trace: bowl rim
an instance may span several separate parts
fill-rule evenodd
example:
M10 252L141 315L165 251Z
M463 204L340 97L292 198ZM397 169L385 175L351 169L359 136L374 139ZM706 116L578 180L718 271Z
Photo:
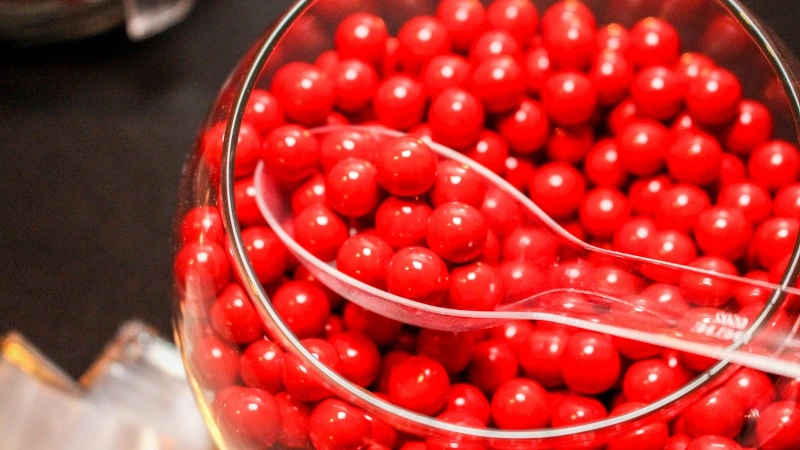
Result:
M318 374L336 395L368 411L388 414L403 421L401 428L430 433L455 433L469 438L505 441L548 441L580 434L616 431L650 416L664 414L677 403L684 403L695 394L704 392L726 378L738 367L723 359L671 394L632 412L577 426L531 430L478 429L447 423L432 417L401 408L352 383L314 358L277 314L247 257L235 208L234 183L235 153L238 133L250 95L255 87L266 64L281 39L297 19L319 0L296 0L265 34L246 65L244 74L238 81L224 136L219 193L223 223L232 248L231 256L237 271L243 275L242 280L251 297L259 300L253 302L262 318L272 324L281 344L290 351L300 355ZM784 46L737 0L714 0L746 30L777 76L788 99L796 134L800 128L800 98L792 69L788 66L787 55L783 52ZM760 314L752 323L728 348L735 349L750 342L762 328L766 327L788 297L785 291L775 290ZM800 238L792 251L789 263L780 283L783 288L794 285L800 271Z

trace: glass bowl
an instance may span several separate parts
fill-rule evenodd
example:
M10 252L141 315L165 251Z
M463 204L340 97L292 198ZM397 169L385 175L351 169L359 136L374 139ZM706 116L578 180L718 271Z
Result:
M236 280L259 313L266 333L283 351L340 400L369 416L374 430L379 422L392 432L396 442L427 439L435 448L594 448L619 435L632 432L652 422L670 420L727 379L738 369L724 360L718 362L669 395L632 412L581 425L549 429L515 431L464 427L403 409L347 380L314 357L276 312L270 301L271 286L262 286L246 253L235 203L240 195L247 195L246 180L235 178L236 140L253 89L268 89L273 75L282 65L292 61L313 62L322 52L333 48L333 33L337 24L350 13L361 11L374 12L383 18L392 34L410 17L434 13L438 0L404 0L390 3L371 0L300 0L270 26L243 59L221 91L205 123L196 148L186 164L180 189L177 234L175 331L198 403L217 444L222 448L263 448L242 438L241 430L229 430L214 405L225 402L220 394L230 385L238 384L241 348L215 335L209 309L219 293L230 280ZM703 51L741 78L746 97L765 103L773 114L776 137L796 143L800 116L794 58L778 40L736 0L587 0L600 24L615 22L627 26L650 15L667 18L680 32L684 51ZM222 223L205 224L192 239L192 259L181 253L186 249L184 215L199 206L219 211ZM759 316L732 345L741 345L755 335L785 303L785 293L776 290ZM795 247L780 285L793 286L799 270L800 254ZM308 438L297 437L290 445L273 444L277 447L312 448ZM280 414L268 408L274 414L262 426L282 427ZM553 2L536 0L538 11L543 12ZM364 446L377 445L370 437L365 437Z

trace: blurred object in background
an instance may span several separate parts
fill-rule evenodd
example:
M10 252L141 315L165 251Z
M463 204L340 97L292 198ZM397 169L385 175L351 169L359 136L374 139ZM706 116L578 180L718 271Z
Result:
M194 6L195 0L0 0L0 41L24 45L43 44L78 39L96 35L124 25L129 39L136 41L142 40L161 32L184 19Z
M0 341L0 450L84 450L88 449L117 450L211 450L213 445L188 385L179 353L173 345L156 336L154 331L138 322L127 322L87 373L75 382L16 333L11 333Z

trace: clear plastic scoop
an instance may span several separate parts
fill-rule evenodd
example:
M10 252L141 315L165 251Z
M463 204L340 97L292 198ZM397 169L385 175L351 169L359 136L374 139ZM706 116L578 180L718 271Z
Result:
M334 262L322 261L303 248L293 239L287 226L293 218L288 194L259 162L255 175L258 205L267 222L289 250L310 273L339 295L377 314L416 326L448 331L464 331L494 327L511 320L521 319L552 322L608 334L624 339L619 345L632 345L630 341L678 350L715 359L722 359L768 372L793 377L800 377L800 341L795 336L799 323L796 314L786 314L786 305L800 301L800 289L659 261L600 248L581 241L548 216L529 198L493 172L455 150L427 141L440 160L454 160L468 166L486 179L490 189L499 189L527 213L527 226L538 227L559 242L561 260L525 275L537 278L536 290L523 298L509 299L492 311L470 311L430 305L410 300L370 286L338 271ZM735 308L733 300L719 308L700 307L664 293L707 293L707 286L716 286L725 296L742 289L760 289L768 293L766 307ZM404 133L380 127L348 126L331 126L312 129L312 133L319 138L329 133L346 129L370 134L379 140L397 137ZM624 292L617 288L620 277L626 277Z

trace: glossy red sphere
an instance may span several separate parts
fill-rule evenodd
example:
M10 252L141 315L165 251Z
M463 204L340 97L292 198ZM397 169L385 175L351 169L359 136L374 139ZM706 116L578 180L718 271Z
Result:
M749 181L744 181L725 186L718 195L717 200L717 205L723 207L727 207L739 210L751 224L755 225L760 223L769 216L772 209L772 202L768 191L759 185Z
M344 18L337 26L334 37L336 48L341 58L362 58L374 65L382 61L389 34L386 25L381 18L369 13L355 13Z
M650 359L636 362L629 367L624 375L622 388L626 399L634 402L651 403L666 396L681 386L674 370L665 362L660 359Z
M418 16L409 20L400 28L397 37L399 43L398 56L401 67L409 73L417 73L432 57L447 53L450 49L450 42L448 31L443 22L433 16Z
M454 269L450 276L450 287L448 305L454 308L466 310L493 310L504 298L504 290L501 277L497 270L487 264L476 263Z
M448 31L453 49L459 51L464 51L468 50L474 41L484 29L486 22L486 12L484 6L477 0L442 0L436 10L436 16L443 24Z
M267 392L259 389L236 386L230 386L217 393L213 405L214 415L222 433L227 441L243 447L269 447L276 441L281 426L279 408L273 396Z
M410 246L399 250L391 259L387 267L386 278L387 287L389 292L411 300L436 305L441 304L449 289L449 277L447 268L441 258L435 253L427 248Z
M795 401L783 401L774 403L761 410L756 423L756 437L762 449L767 450L788 450L796 448L800 445L800 407Z
M488 182L483 176L468 166L453 160L445 160L438 164L436 181L430 193L430 199L435 208L449 202L461 202L479 209L483 203Z
M547 214L555 219L566 218L575 213L580 205L586 189L586 182L582 174L570 164L557 162L543 165L535 173L528 187L529 195L532 201Z
M500 117L497 123L497 129L499 133L505 140L511 150L521 154L528 154L533 153L542 148L546 142L550 131L550 121L544 107L539 102L529 99L524 99L516 109Z
M336 130L329 132L323 136L319 144L320 160L324 173L328 173L338 163L343 160L349 158L356 158L375 163L374 162L377 156L379 146L376 138L369 133L347 128Z
M614 188L599 187L590 191L583 197L579 210L579 218L582 225L588 234L594 237L602 239L611 239L619 228L630 218L631 212L630 206L626 196Z
M223 290L211 307L209 313L211 324L217 335L237 344L246 344L263 337L264 331L261 320L254 306L245 292L239 285L234 283Z
M338 399L326 399L316 406L309 417L309 437L315 449L322 450L333 450L349 448L359 448L371 433L371 425L365 416L364 412Z
M264 390L274 395L283 390L283 379L282 379L284 359L284 353L280 347L273 342L266 339L259 339L248 346L241 356L239 363L242 381L248 386Z
M580 125L588 121L595 112L597 104L597 94L592 82L589 78L581 73L568 71L554 74L547 81L542 92L542 102L548 115L556 124L568 126Z
M293 281L282 285L271 298L273 306L286 324L298 337L303 338L315 337L322 332L330 311L330 307L325 293L320 289L309 282Z
M764 143L772 136L773 128L773 120L770 111L761 103L751 100L742 100L738 106L738 111L733 122L726 127L721 136L721 140L727 150L740 155L749 155L755 148Z
M372 100L373 108L376 118L384 125L390 128L400 130L408 130L421 122L425 113L426 99L423 85L416 79L403 74L396 74L384 79L379 85Z
M394 254L392 247L378 236L366 234L357 234L347 239L339 249L336 260L337 264L337 270L344 274L354 278L371 286L383 289L385 288L385 271L388 263Z
M658 122L645 120L638 120L630 123L622 129L617 140L619 160L623 169L630 173L640 176L648 176L656 174L663 166L668 155L671 139L666 128Z
M637 112L640 116L657 120L666 120L675 117L683 106L683 86L679 75L674 71L666 67L657 65L645 68L636 74L631 83L630 95L637 108Z
M393 195L402 196L412 196L421 195L431 188L436 180L437 159L434 153L422 140L411 136L402 136L395 138L391 138L382 145L379 151L376 164L378 181L380 185Z
M453 411L459 411L468 414L477 419L485 426L489 422L491 411L489 402L487 398L480 389L471 384L465 383L458 383L451 386L445 410L446 412Z
M715 180L720 174L723 155L722 147L712 136L699 133L695 134L687 132L678 137L669 149L666 161L670 175L678 182L692 183L698 185L705 185Z
M563 352L561 361L562 365L562 376L567 387L575 392L585 394L596 394L607 391L613 386L620 374L621 364L619 355L610 338L610 337L593 332L581 331L571 336Z
M550 420L547 401L547 393L543 387L536 382L525 378L517 378L505 382L497 389L492 397L491 404L492 418L497 427L501 429L518 430L538 429L544 427Z
M525 75L522 68L512 56L506 55L492 55L483 58L477 64L471 76L470 85L472 94L482 101L487 112L494 114L505 112L517 107L523 99L526 91L526 84Z
M389 381L389 399L397 405L415 412L431 415L437 414L446 405L449 394L450 385L447 373L443 366L434 360L424 356L412 356L397 364L392 371Z
M325 189L326 203L335 211L347 217L360 217L368 214L376 208L381 199L382 191L378 183L378 171L375 166L367 160L355 158L347 158L334 165L326 177Z
M773 140L765 143L755 148L749 157L747 169L749 174L753 181L760 184L771 191L775 191L784 186L797 181L800 170L800 157L797 147L788 142L780 140Z
M450 202L437 207L429 217L426 238L428 247L445 260L455 263L462 263L475 259L482 253L487 237L488 227L482 211L465 203L457 202Z
M447 88L433 98L428 114L433 140L446 146L457 149L468 147L475 144L479 138L483 129L485 118L483 106L476 96L461 88Z
M638 66L644 67L654 65L664 65L671 66L678 60L680 51L680 38L675 28L663 19L652 17L648 17L637 22L630 30L630 43L627 51L632 61Z
M292 353L286 353L284 359L283 382L287 394L296 399L305 402L314 402L319 401L332 395L307 364L303 362L299 356ZM315 358L332 370L337 370L339 363L338 353L334 347L326 341L316 338L311 338L300 341L303 345Z
M745 215L741 210L729 207L713 207L699 214L694 229L695 238L701 252L707 255L722 257L734 262L745 255L753 233L752 228Z
M323 261L331 261L335 258L339 248L348 237L348 230L343 221L332 211L323 205L310 205L294 218L294 240L312 254Z
M448 88L467 88L472 70L471 64L464 57L453 54L434 56L424 68L420 76L420 79L428 96L435 97Z
M335 97L334 90L334 83L326 73L312 65L300 62L292 62L279 69L273 78L271 91L282 107L287 117L301 124L310 125L322 122L332 112Z
M428 222L432 209L426 202L415 198L388 197L379 207L376 213L375 226L378 234L394 249L398 250L404 247L424 244Z
M712 392L699 401L691 405L684 411L683 416L688 434L694 436L713 435L732 438L738 435L744 425L745 415L745 409L740 399L729 390L723 387Z
M665 191L660 197L656 214L656 224L660 229L671 230L676 230L682 232L689 232L694 226L698 215L710 207L710 200L708 194L702 189L692 184L684 183L674 185Z
M519 370L519 361L515 350L509 342L502 340L489 340L478 343L474 348L472 360L465 378L472 384L491 396L502 384L517 377Z
M736 117L739 103L742 98L742 87L738 79L733 73L721 68L713 68L702 72L688 84L685 96L686 108L694 119L703 124L714 125L720 125L728 122Z
M270 175L281 181L300 181L312 174L316 168L320 156L318 143L316 139L307 129L297 125L283 125L270 132L265 141L262 153L263 160Z

